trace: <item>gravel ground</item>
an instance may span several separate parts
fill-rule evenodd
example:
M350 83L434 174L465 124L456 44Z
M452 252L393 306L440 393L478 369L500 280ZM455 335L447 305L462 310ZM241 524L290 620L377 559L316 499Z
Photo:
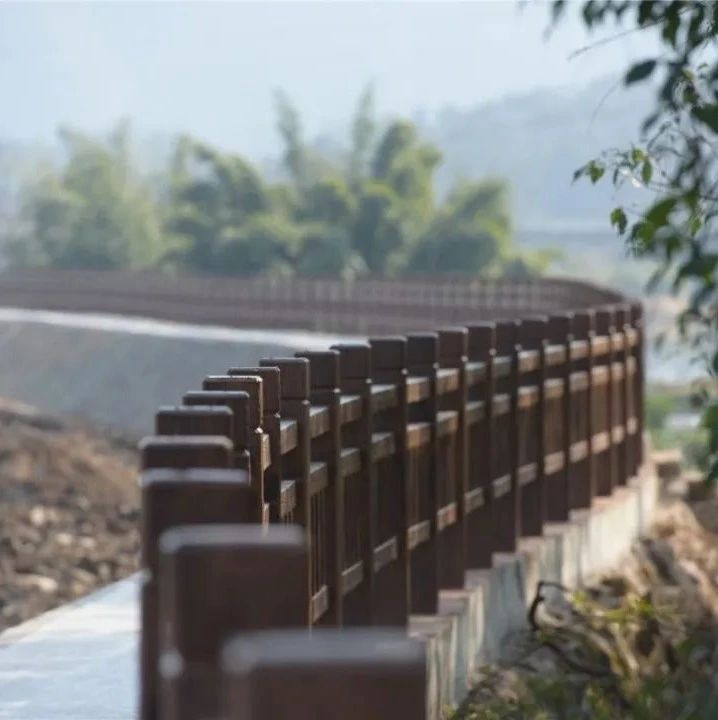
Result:
M125 577L137 568L139 497L136 479L136 457L133 444L122 439L103 437L92 430L42 414L27 406L0 399L0 631L54 607L82 596L108 583Z

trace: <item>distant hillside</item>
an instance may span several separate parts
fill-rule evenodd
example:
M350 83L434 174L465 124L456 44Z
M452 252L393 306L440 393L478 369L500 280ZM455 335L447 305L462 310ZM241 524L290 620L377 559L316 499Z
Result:
M650 89L644 88L627 92L621 87L614 88L616 79L604 79L593 83L582 90L568 89L544 90L466 109L445 108L423 124L423 128L445 153L439 180L446 188L458 179L493 174L507 178L512 184L517 227L543 226L546 222L577 225L602 223L613 204L610 186L593 188L587 183L572 184L573 171L603 149L626 145L635 139L650 102Z

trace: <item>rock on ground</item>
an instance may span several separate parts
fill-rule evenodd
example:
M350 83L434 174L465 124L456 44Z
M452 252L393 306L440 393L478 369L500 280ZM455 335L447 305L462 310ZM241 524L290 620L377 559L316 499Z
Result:
M136 454L131 444L121 439L103 437L90 429L42 414L27 406L0 399L0 630L84 595L108 583L125 577L137 568L139 501L136 471Z

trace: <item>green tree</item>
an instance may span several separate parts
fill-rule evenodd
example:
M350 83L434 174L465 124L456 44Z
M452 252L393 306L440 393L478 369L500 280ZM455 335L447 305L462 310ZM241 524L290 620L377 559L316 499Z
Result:
M618 187L627 182L644 187L648 199L644 205L614 207L609 220L636 255L655 259L661 266L651 285L667 283L674 292L686 295L688 302L677 323L681 334L705 364L708 380L701 391L705 410L704 421L709 430L709 479L718 480L718 247L716 228L718 207L718 2L659 1L619 2L611 0L591 0L577 5L585 24L592 29L612 23L629 30L655 34L660 51L631 66L625 73L624 84L630 86L650 82L656 87L655 103L646 109L646 118L633 146L609 150L577 170L575 175L596 183L607 178ZM559 22L571 6L563 0L553 2L553 22Z
M220 152L204 144L185 137L179 139L172 164L172 203L167 223L167 230L175 240L176 247L166 257L164 261L202 271L226 271L228 246L236 245L243 236L241 229L256 218L271 215L273 208L273 196L254 167L239 156ZM248 264L254 268L260 257L266 258L269 266L273 263L267 258L266 247ZM276 248L278 240L269 244ZM234 261L230 267L237 267Z
M67 157L61 168L47 167L25 192L22 213L22 227L8 242L7 250L10 261L20 265L27 264L82 268L141 268L153 264L164 250L159 213L148 187L132 167L130 130L128 124L120 124L107 140L99 140L78 132L66 129L58 133Z
M376 130L376 123L374 117L374 89L372 85L368 85L361 94L351 128L351 143L347 166L347 182L355 191L361 182L365 178L369 168L370 155Z

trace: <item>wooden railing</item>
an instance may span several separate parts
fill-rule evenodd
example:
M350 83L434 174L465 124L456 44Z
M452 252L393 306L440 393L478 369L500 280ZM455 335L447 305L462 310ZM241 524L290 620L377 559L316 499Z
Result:
M470 323L498 318L520 318L539 312L550 314L623 302L624 298L613 292L584 283L563 279L531 279L516 281L456 278L407 280L363 279L353 281L332 279L187 277L109 271L13 270L0 273L0 305L51 310L122 314L193 323L206 323L234 327L296 329L364 335L372 333L404 333L429 327Z
M202 389L184 394L181 405L159 409L155 435L142 442L143 544L143 720L219 717L222 696L230 708L250 696L262 699L253 711L235 717L313 717L295 707L298 677L313 677L305 687L304 703L337 702L347 717L389 717L381 679L387 672L381 636L365 641L319 633L308 651L304 635L286 635L288 647L303 646L297 665L277 661L277 636L257 640L271 668L237 671L236 649L220 653L226 639L239 631L289 627L405 626L411 614L435 614L440 588L463 588L466 569L490 567L494 552L515 552L520 537L541 535L547 523L567 521L570 511L590 507L594 497L609 495L636 473L642 461L643 351L641 306L616 303L555 313L441 328L437 331L337 345L325 351L262 360L257 367L234 368L202 380ZM355 689L361 703L346 701L336 686L347 644L356 641L362 665L372 680ZM423 675L412 644L392 638L398 665L416 694L423 692Z

